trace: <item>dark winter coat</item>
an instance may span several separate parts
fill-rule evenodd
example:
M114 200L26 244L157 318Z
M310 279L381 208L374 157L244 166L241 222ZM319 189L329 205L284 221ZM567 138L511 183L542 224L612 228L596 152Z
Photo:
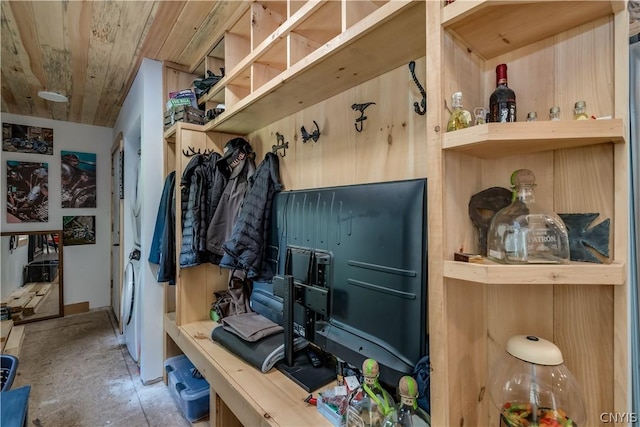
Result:
M181 267L189 267L201 264L200 254L197 246L201 223L201 207L200 200L203 195L204 176L202 168L203 155L199 154L193 156L185 168L181 178L181 201L182 223L182 241L180 252L179 263Z
M247 272L247 278L261 277L263 264L266 253L273 198L282 188L279 175L279 157L273 153L268 153L250 180L250 186L245 197L238 219L233 229L230 239L222 245L225 253L220 263L221 266L236 269L241 269Z
M215 255L219 256L218 261L224 254L222 246L230 237L235 223L238 217L246 192L249 180L256 170L252 158L248 157L242 168L241 172L236 176L229 179L220 198L220 200L207 230L206 247L208 251Z
M157 281L175 283L175 275L176 271L175 258L175 171L170 172L165 181L157 215L148 261L159 265L157 276Z
M204 257L203 261L207 261L217 265L220 260L220 255L212 254L207 248L207 234L209 225L211 222L222 197L224 191L228 180L227 175L221 171L217 164L221 156L217 153L212 153L203 165L206 181L206 197L207 201L204 210L203 225L200 230L198 248Z

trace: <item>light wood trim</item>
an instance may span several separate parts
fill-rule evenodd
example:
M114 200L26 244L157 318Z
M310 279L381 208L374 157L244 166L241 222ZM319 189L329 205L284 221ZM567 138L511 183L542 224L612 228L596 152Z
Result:
M624 262L614 262L608 265L603 264L583 263L574 262L567 265L504 265L485 260L485 264L467 263L448 260L444 262L444 277L469 281L481 284L529 284L533 285L544 284L608 285L624 285L626 278L626 267Z
M86 302L81 302L77 303L64 305L64 316L66 316L88 312L90 308L89 301L84 301Z
M610 119L600 120L576 121L571 120L556 122L547 121L535 122L499 123L489 123L447 133L443 139L443 146L445 150L457 151L477 157L486 159L512 155L530 153L608 143L625 143L626 128L624 119Z
M625 287L614 289L614 296L613 349L614 353L613 374L613 406L616 412L627 413L631 412L630 383L629 339L630 335L629 315L628 311L629 303L629 286L638 286L638 284L627 282ZM615 222L614 235L614 252L617 259L628 259L628 245L630 237L629 230L629 149L625 146L614 146L614 218ZM626 8L621 12L616 14L614 20L614 94L615 98L614 107L615 116L623 119L625 123L629 124L629 98L630 94L629 77L630 72L628 35L629 31L629 14ZM624 128L625 138L629 138L630 128L627 124ZM615 425L626 425L621 422Z
M448 408L451 392L448 380L450 369L448 353L449 349L448 316L446 292L443 270L445 233L444 164L442 148L442 138L444 130L440 125L443 120L443 112L441 108L430 108L430 99L443 99L443 78L441 69L443 65L443 32L439 23L440 2L426 1L426 70L439 70L435 72L427 72L425 88L429 97L426 116L427 145L428 249L428 302L428 323L430 354L430 362L433 369L431 375L431 419L434 426L453 425Z

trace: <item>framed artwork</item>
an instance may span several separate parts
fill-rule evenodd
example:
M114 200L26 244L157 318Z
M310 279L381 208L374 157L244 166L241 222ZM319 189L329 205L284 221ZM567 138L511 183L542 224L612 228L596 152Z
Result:
M3 151L13 152L30 153L53 155L54 142L53 137L53 129L46 128L6 123L2 123L3 135Z
M25 162L15 161L7 161L7 223L36 222L48 222L48 163Z
M94 244L96 243L95 236L95 216L63 216L63 246L74 245L81 245Z
M68 151L61 151L61 200L62 208L96 208L96 154Z

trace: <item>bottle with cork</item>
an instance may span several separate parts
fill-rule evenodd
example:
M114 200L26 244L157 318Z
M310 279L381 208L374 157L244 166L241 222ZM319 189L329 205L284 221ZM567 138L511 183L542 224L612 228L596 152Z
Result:
M379 364L373 359L366 359L362 366L363 382L353 393L349 401L349 405L347 410L346 423L346 427L381 427L385 416L393 409L395 404L393 397L381 386L378 380L379 372Z
M418 391L418 386L416 380L410 376L403 376L399 382L398 390L401 398L400 402L390 414L384 419L383 427L430 427L431 423L430 415L417 405Z

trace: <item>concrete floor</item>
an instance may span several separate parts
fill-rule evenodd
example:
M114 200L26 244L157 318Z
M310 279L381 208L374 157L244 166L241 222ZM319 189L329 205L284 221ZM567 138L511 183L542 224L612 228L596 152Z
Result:
M110 310L104 309L76 315L26 324L24 339L20 353L17 374L11 389L31 384L27 426L44 427L92 427L96 426L139 427L173 427L208 426L208 419L192 424L185 419L177 403L162 381L146 386L140 380L137 366L127 351L123 336L118 333Z

